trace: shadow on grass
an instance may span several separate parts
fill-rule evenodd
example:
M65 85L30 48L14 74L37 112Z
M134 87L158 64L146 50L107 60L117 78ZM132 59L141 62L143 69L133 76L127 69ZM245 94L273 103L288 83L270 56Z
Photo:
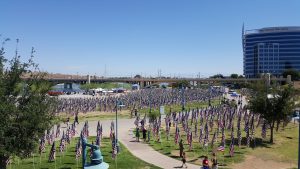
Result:
M251 148L262 147L267 148L271 148L271 146L272 144L267 141L265 141L261 138L255 138L255 139L250 141L250 146ZM245 146L247 145L247 141L246 137L243 137L241 141L241 146ZM236 138L234 138L234 145L237 146L238 144L238 139ZM226 145L230 145L231 141L231 139L226 139ZM240 148L243 149L245 149L245 147Z
M196 159L190 160L188 161L190 162L194 162L198 160L197 157Z

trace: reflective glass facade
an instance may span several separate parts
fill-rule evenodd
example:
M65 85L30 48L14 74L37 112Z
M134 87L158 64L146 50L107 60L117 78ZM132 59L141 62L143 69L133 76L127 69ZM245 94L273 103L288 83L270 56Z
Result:
M244 75L250 78L257 77L263 73L270 73L276 76L281 76L284 70L293 68L300 71L300 27L272 27L270 28L264 28L256 30L250 30L243 32L243 67Z

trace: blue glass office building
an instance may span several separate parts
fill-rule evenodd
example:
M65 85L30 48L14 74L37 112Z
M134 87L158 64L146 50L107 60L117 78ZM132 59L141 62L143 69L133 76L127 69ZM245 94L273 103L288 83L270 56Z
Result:
M287 69L295 69L300 71L300 27L269 27L265 28L253 30L249 30L243 31L242 39L243 43L243 70L245 77L252 78L257 77L261 74L268 73L278 77Z

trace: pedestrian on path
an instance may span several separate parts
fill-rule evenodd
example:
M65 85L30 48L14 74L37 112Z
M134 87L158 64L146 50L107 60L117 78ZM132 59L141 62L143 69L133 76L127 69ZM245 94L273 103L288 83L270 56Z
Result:
M150 124L147 131L147 142L150 142L151 129Z
M182 163L183 161L181 168L183 168L184 164L187 169L186 160L186 155L184 151L182 154Z
M183 157L183 150L184 150L182 138L179 143L180 157Z
M212 160L212 169L218 169L217 157L215 153L213 153L212 156L213 156L211 162Z
M75 123L79 124L78 117L78 113L76 113L75 118Z
M139 127L136 127L136 141L139 142L140 133L139 132Z
M143 128L142 132L143 134L143 139L145 143L146 141L146 136L147 132L146 128Z

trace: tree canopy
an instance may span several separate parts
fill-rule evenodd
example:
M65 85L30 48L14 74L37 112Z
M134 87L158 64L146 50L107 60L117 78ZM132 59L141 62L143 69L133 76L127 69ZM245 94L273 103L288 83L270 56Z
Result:
M217 74L210 77L211 78L223 78L225 77L221 74Z
M11 156L25 157L31 154L35 149L39 140L46 130L50 128L55 117L52 110L54 102L53 99L46 95L50 87L49 83L43 80L44 74L38 72L37 66L33 61L34 48L32 48L30 59L26 62L22 62L17 51L15 56L11 60L5 59L5 52L3 44L0 50L0 128L0 168L6 168L6 162ZM25 80L22 78L24 74L29 75L29 79Z
M237 79L239 76L238 74L231 74L230 77L233 78Z
M274 128L278 129L280 124L283 123L285 126L289 121L289 116L293 113L295 106L295 99L294 90L291 85L285 86L269 86L265 83L258 83L253 86L254 95L250 99L249 107L251 111L260 115L260 118L264 119L267 124L269 125L271 134L270 135L270 143L274 142L273 135L274 137Z
M300 79L300 75L299 71L298 71L294 69L288 69L283 72L283 77L285 78L289 75L291 75L292 81L299 80Z

